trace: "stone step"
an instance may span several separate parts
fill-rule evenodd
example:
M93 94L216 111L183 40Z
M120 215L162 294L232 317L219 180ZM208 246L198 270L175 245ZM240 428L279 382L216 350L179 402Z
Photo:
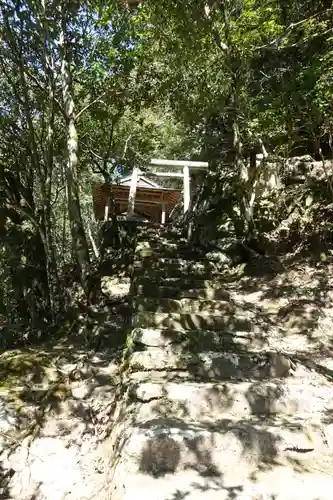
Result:
M176 246L171 248L157 247L152 248L150 247L144 247L138 246L135 252L135 259L150 259L153 261L157 261L163 259L181 258L185 260L191 260L196 261L206 259L206 254L202 249L190 247L181 247L177 248Z
M191 278L182 276L178 277L164 277L156 273L155 276L135 276L133 282L134 286L137 287L141 286L145 289L150 286L159 287L171 287L180 290L203 290L201 289L210 290L226 290L226 280L222 277L216 277L213 279L207 279L195 277Z
M189 246L189 243L186 238L183 237L179 231L173 231L163 230L159 231L154 228L145 228L144 231L138 233L137 237L137 241L141 243L143 242L156 243L172 243L174 242L179 245L183 244Z
M153 263L155 267L163 262L182 259L187 262L191 261L194 262L209 262L218 264L220 267L224 265L226 268L232 264L232 259L226 254L220 251L210 252L199 249L188 248L175 249L155 248L156 249L149 248L138 250L135 254L135 260L143 267Z
M214 314L208 312L192 313L175 313L144 311L133 314L132 321L133 328L153 328L173 330L183 331L190 330L214 330L225 331L231 333L234 331L251 331L255 332L255 328L249 314Z
M135 328L131 334L131 341L138 346L170 348L179 349L178 345L181 344L181 348L197 352L209 350L212 351L236 351L247 349L256 350L265 346L267 342L267 335L260 333L255 336L252 332L240 331L236 331L232 333L224 332L222 335L221 332L205 330L189 330L185 331L161 329Z
M133 426L126 419L119 427L118 432L121 449L121 456L114 467L113 474L116 490L122 500L145 499L148 495L155 500L185 499L190 500L229 500L233 498L239 500L329 500L332 494L333 482L332 472L333 460L321 434L321 429L305 420L289 417L265 419L254 417L243 420L224 412L216 422L206 425L163 417L143 422L139 425ZM311 428L313 439L309 439L308 432Z
M133 265L136 270L157 269L162 269L162 270L171 268L182 269L185 273L192 270L201 269L212 269L212 270L216 269L216 265L203 257L199 261L193 260L184 259L179 256L175 258L175 257L156 259L152 258L136 259L134 260Z
M134 259L146 259L150 258L153 260L158 260L161 258L182 258L186 260L201 260L206 257L206 253L203 249L199 248L195 248L190 246L184 245L170 244L166 245L166 244L159 245L155 244L147 246L143 246L140 244L138 244L135 250Z
M236 313L236 307L228 301L217 300L184 298L179 300L167 298L138 297L133 299L133 306L137 312L142 312L146 311L168 313L182 313L180 314L203 312L205 313L230 315Z
M209 279L220 276L220 272L214 264L209 262L205 263L194 263L190 262L186 265L177 263L166 264L161 267L156 267L152 266L147 268L140 268L135 269L136 273L144 277L149 277L154 279L174 277L174 278L201 279Z
M219 289L211 289L207 288L182 290L182 289L170 286L161 286L155 283L150 282L145 285L139 285L136 291L136 295L143 295L146 297L152 297L169 298L178 299L189 298L200 299L223 300L230 300L231 297L229 292L223 288Z
M130 372L151 371L157 370L188 374L189 378L199 378L204 380L221 381L235 379L247 379L258 380L270 377L279 377L283 378L291 375L293 365L288 358L284 357L279 358L274 353L260 352L219 352L215 351L197 352L190 351L180 344L162 348L157 347L142 351L133 352L128 359L128 367Z
M282 385L280 379L272 379L268 381L258 381L254 382L244 381L217 383L203 382L199 383L185 381L169 382L147 378L146 381L129 383L129 392L135 412L135 423L166 417L173 419L185 419L198 423L217 422L223 413L229 413L240 418L245 418L255 415L296 415L305 417L315 413L320 416L327 412L327 400L331 401L330 412L333 408L333 386L315 385L309 384L307 379L303 377L294 378L286 378Z
M186 251L193 248L187 241L183 240L172 239L160 238L146 238L138 238L137 243L135 249L135 253L143 250L150 249L154 251L176 251L174 252Z
M127 389L126 396L118 405L114 416L112 440L109 447L116 458L112 465L112 496L120 500L145 499L149 496L155 500L231 500L326 500L331 499L333 459L328 426L322 424L333 409L333 387L317 383L317 377L299 363L293 363L288 357L265 350L266 335L254 325L254 313L234 306L227 290L227 275L225 270L222 278L211 258L193 250L175 231L172 235L163 229L156 235L156 230L142 231L138 238L134 268L133 303L135 312L132 323L134 328L129 337L129 349L123 381Z

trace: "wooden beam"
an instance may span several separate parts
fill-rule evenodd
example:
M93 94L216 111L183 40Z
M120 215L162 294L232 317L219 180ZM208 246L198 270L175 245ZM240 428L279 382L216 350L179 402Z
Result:
M108 196L106 201L104 213L104 221L107 221L109 217L110 203L110 196Z
M134 167L132 174L131 184L130 186L128 202L127 217L131 217L134 213L135 203L136 193L138 178L138 169Z
M136 200L136 206L147 205L155 206L157 205L161 206L161 200L157 201L158 200ZM129 199L125 198L117 198L116 201L118 203L127 203ZM167 205L172 205L172 203L167 201L164 203Z
M162 225L165 224L166 216L166 204L164 203L162 203L162 207L161 222Z
M190 179L189 166L185 165L183 168L184 186L184 214L188 211L190 203Z
M161 197L142 197L136 196L135 202L136 204L141 203L150 202L158 204L162 204L161 203L163 200ZM122 201L127 200L128 203L128 197L121 195L123 196L119 196L115 197L116 202L118 201ZM166 197L164 201L169 201Z
M150 163L151 166L156 166L156 165L160 166L181 167L187 167L200 169L204 169L208 168L208 162L191 161L181 160L168 160L156 159L152 159Z
M148 171L149 175L152 176L170 178L183 178L183 173L167 172L156 172Z
M159 194L162 192L167 192L165 193L172 192L180 192L180 189L159 187L160 188L142 187L138 186L138 189L141 193L146 194L151 193L155 194ZM122 192L128 192L130 188L130 186L115 185L111 185L111 188L113 193Z

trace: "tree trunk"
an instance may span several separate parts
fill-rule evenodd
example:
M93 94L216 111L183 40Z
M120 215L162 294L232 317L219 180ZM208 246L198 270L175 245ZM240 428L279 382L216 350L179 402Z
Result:
M3 201L2 208L4 215L10 219L12 224L5 231L3 241L9 252L9 266L20 318L29 323L33 329L37 328L38 321L42 318L49 320L50 305L49 300L49 293L46 272L46 265L47 257L44 239L44 234L36 217L34 200L32 191L27 185L23 185L18 174L14 175L9 172L2 172L0 178L2 186L1 196Z
M220 41L220 47L227 57L227 64L229 68L231 79L230 99L231 105L231 119L233 135L233 140L234 166L238 175L240 187L239 206L243 221L243 232L247 235L251 234L254 230L253 215L253 207L250 205L244 180L244 171L245 167L243 155L243 146L240 127L239 123L242 110L241 94L242 78L244 69L243 66L244 61L242 61L241 56L235 48L232 37L230 18L230 3L225 1L223 5L224 27L226 45Z
M48 104L46 119L44 125L46 132L46 138L44 152L44 160L45 166L43 174L41 177L41 188L43 196L43 227L45 235L45 239L44 243L46 251L46 266L53 323L55 322L56 310L56 297L62 307L62 297L60 293L60 288L57 263L51 223L51 209L54 150L53 144L54 138L55 116L55 93L56 89L55 78L55 69L53 53L49 49L51 44L45 0L41 0L41 14L38 18L41 30L43 43L43 58L44 72L47 80Z
M79 268L82 284L87 293L87 280L90 262L88 245L81 214L79 188L77 171L78 163L78 137L75 120L75 105L73 96L73 92L71 68L71 58L69 48L69 41L67 38L67 29L66 12L63 11L60 40L61 74L62 95L65 115L66 119L67 145L67 168L66 172L68 207L68 211L72 241L72 245L77 264Z

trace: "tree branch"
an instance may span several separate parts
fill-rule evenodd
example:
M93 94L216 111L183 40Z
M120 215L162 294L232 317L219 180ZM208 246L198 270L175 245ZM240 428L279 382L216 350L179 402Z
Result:
M80 144L84 145L86 149L84 150L89 153L97 159L101 161L105 160L100 156L96 153L90 148L81 140L80 139Z
M124 159L128 148L128 144L131 138L132 138L132 134L130 134L127 139L125 143L124 149L123 152L123 157Z
M204 8L205 17L209 24L212 32L213 37L217 46L223 53L227 53L229 48L228 49L228 45L223 42L222 41L219 33L217 28L214 25L214 21L211 15L211 8L207 3Z
M51 203L51 207L52 209L57 202L59 198L60 193L64 191L66 187L67 186L60 186L62 187L58 188L55 194L55 196L53 202Z
M108 90L104 92L97 98L92 101L77 113L75 117L76 120L88 109L94 104L101 100L102 98L110 92L109 88Z
M42 84L37 78L37 77L30 72L27 72L27 76L32 79L41 90L45 90L45 85ZM66 116L66 115L65 111L61 105L61 104L54 95L53 97L53 100L54 102L57 106L59 110L63 115L65 118Z
M279 44L294 28L300 25L304 24L309 21L316 18L322 14L328 13L333 11L333 9L329 8L324 11L318 12L307 18L294 23L292 23L286 27L284 33L270 42L264 45L256 47L256 50L262 50L260 49L271 47L271 46ZM313 35L313 36L309 38L313 38L317 36L324 35L332 31L333 29L329 27L329 29L322 33ZM292 44L293 47L297 45L299 45L299 41L297 44ZM301 41L304 42L304 40Z

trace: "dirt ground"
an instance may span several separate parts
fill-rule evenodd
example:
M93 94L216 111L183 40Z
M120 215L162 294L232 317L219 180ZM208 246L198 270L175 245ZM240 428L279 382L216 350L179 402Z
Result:
M0 356L0 497L5 500L76 499L104 498L107 487L105 483L106 464L101 445L109 423L118 389L119 371L128 325L128 316L119 309L119 302L126 298L129 292L129 279L121 275L104 279L102 286L109 308L97 312L97 323L103 321L102 327L97 331L98 345L89 347L91 343L79 322L69 326L70 335L36 345L7 351Z

